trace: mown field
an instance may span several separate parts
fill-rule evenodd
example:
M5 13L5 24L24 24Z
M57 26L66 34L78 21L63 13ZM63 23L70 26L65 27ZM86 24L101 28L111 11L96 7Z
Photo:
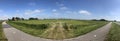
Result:
M1 21L0 24L0 41L7 41L7 40L3 32L2 23Z
M87 21L77 20L27 20L25 21L8 21L7 23L16 28L22 31L35 36L40 37L51 39L63 39L76 37L87 33L101 27L108 23L109 22L101 21L91 21L85 20Z
M107 36L105 41L120 41L120 25L119 25L115 23L114 24L113 22L112 27L109 33L108 32L108 36Z

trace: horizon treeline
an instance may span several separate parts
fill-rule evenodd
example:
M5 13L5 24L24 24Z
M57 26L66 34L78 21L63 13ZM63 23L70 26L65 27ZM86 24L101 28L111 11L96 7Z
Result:
M13 18L7 20L11 21L15 21L24 20L41 20L41 19L35 17L31 17L27 19L18 17L11 17ZM59 18L57 19L66 20L83 20L81 19L73 19L63 18ZM98 19L100 20L95 19L91 19L91 21L109 21L105 19ZM52 19L48 18L50 20L54 20L56 18L50 18ZM42 20L47 20L47 18L43 19ZM116 21L115 19L114 21Z

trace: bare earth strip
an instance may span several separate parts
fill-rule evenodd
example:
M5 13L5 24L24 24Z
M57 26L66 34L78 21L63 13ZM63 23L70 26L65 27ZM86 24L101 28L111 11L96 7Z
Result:
M16 29L17 28L12 27L5 22L3 22L4 31L6 36L8 39L8 41L104 41L105 38L107 34L108 33L111 26L111 23L113 22L111 22L104 26L98 29L93 31L81 36L74 38L61 40L53 40L41 38L32 36L21 31Z

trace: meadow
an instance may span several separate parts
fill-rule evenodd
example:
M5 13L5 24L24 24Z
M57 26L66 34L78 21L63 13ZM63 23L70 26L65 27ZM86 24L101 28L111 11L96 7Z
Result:
M108 36L107 36L105 41L120 41L120 25L119 25L115 23L113 23L112 26L111 30L109 31Z
M54 20L32 20L18 21L8 21L7 23L16 28L26 33L30 34L34 36L45 38L50 39L67 39L65 38L69 39L68 38L78 37L79 36L87 33L97 29L103 26L109 22L103 21L97 21L83 20L56 20L52 19Z
M7 40L3 32L2 23L1 21L0 24L0 41L7 41Z

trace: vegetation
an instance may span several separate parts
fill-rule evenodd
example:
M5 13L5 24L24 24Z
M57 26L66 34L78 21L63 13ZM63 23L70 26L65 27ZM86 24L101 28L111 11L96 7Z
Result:
M114 24L113 22L112 27L107 37L105 38L108 38L104 41L120 41L120 25L119 25L115 23Z
M26 20L24 18L14 17L11 18L13 19L7 19L10 21L15 21L22 20Z
M115 19L114 22L117 22Z
M7 41L7 39L6 39L4 34L3 31L2 24L1 23L3 22L0 22L0 41Z
M92 19L92 21L108 21L104 19L96 20L98 19L96 19Z
M14 27L22 31L32 35L45 38L54 39L62 39L75 37L85 34L98 28L106 24L108 22L102 21L97 22L99 21L89 21L85 20L87 21L77 20L27 20L25 21L10 21L7 23Z
M101 21L106 21L108 20L102 19L98 20Z
M38 20L38 18L29 18L29 20Z
M12 19L7 19L10 21L16 21L23 20L28 20L26 19L18 17L12 17ZM34 18L32 17L28 19L29 20L38 20L38 18Z

